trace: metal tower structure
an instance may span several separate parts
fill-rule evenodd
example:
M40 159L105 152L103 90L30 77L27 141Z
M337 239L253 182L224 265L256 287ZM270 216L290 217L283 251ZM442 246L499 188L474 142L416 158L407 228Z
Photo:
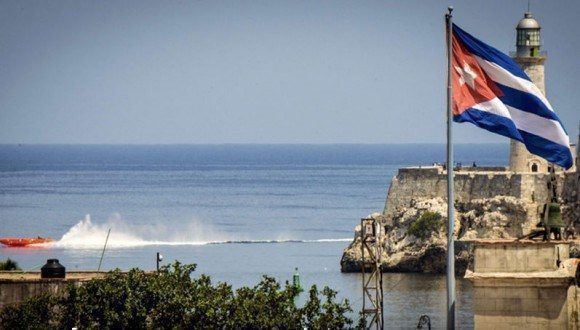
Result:
M368 329L384 329L383 304L383 282L381 268L381 259L384 234L384 228L377 219L371 217L361 219L361 238L362 260L362 287L363 291L362 308L362 316ZM371 318L367 324L367 317ZM367 277L367 272L370 273Z

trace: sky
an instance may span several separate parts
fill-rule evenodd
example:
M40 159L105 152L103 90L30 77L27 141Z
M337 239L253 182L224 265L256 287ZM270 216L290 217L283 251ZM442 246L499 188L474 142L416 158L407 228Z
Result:
M217 143L441 143L445 141L445 45L443 16L448 5L454 5L454 22L472 34L506 53L515 50L515 26L526 10L526 0L446 1L63 1L22 1L0 0L0 143L132 144ZM547 96L575 143L578 137L580 69L580 1L531 1L531 10L542 26L543 50L547 50L546 74ZM458 143L508 142L503 138L465 123L454 125L454 141Z

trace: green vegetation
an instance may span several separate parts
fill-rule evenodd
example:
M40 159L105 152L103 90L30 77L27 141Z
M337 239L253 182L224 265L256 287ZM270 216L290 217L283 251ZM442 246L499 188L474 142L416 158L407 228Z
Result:
M9 270L20 270L20 268L17 263L9 258L5 261L0 261L0 270L6 271Z
M110 272L103 278L90 280L80 285L70 284L62 295L41 295L4 308L0 313L0 328L96 328L179 329L183 328L240 329L270 328L289 329L334 329L351 327L352 321L346 315L351 309L347 300L335 302L336 292L326 287L320 293L315 285L310 288L304 307L295 306L294 301L299 292L297 288L287 282L283 287L273 278L266 276L255 287L244 287L234 290L226 283L212 284L209 276L190 277L197 265L184 265L176 262L171 266L164 266L158 274L135 269L125 273L116 270Z
M437 212L425 211L417 220L410 225L407 231L407 234L412 235L420 239L424 239L428 237L434 233L438 233L445 225L441 215Z

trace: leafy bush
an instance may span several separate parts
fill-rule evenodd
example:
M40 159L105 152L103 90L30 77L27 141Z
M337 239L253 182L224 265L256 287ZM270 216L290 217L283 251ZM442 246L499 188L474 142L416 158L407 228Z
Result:
M442 219L442 216L437 212L425 211L417 220L410 225L407 231L407 234L412 235L420 239L424 239L428 237L433 233L438 233L445 225Z
M57 328L58 325L51 321L54 317L56 297L47 294L43 294L27 299L25 303L8 305L3 308L0 312L0 329L36 329Z
M70 284L61 296L41 295L7 307L0 311L0 328L144 328L148 329L205 328L249 329L262 328L301 329L330 329L350 327L353 322L345 315L352 310L347 299L336 303L336 292L326 287L320 293L315 285L310 289L308 298L303 307L296 306L294 302L300 290L286 282L284 287L273 278L266 276L254 287L244 287L234 290L226 283L212 284L209 276L203 275L192 279L191 274L195 269L196 265L184 265L176 262L171 266L165 266L157 273L147 273L137 268L125 273L118 270L109 272L104 278L93 279L80 285Z
M13 270L20 270L20 268L17 263L9 258L5 261L0 261L0 270L6 271Z

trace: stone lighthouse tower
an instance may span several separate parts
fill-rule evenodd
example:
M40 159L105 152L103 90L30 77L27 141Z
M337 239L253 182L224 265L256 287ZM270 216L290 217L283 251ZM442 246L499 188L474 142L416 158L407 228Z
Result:
M514 59L545 96L544 63L547 59L545 52L540 52L541 43L540 34L540 25L533 17L532 12L526 12L523 19L520 20L516 28L517 33L516 46L516 51L513 55ZM548 172L548 162L542 158L529 153L523 144L515 140L511 140L510 149L509 170L517 172Z

